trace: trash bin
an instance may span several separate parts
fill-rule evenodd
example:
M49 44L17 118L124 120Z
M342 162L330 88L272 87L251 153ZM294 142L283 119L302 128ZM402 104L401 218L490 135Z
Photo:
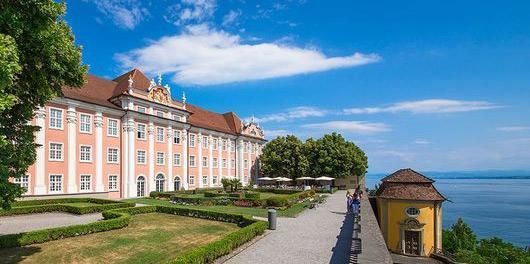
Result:
M275 230L276 229L277 217L277 211L274 209L269 209L268 212L268 221L269 227L267 227L271 230Z

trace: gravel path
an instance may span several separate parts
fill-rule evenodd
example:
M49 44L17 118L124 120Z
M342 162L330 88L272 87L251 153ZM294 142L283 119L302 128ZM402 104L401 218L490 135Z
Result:
M13 234L41 229L73 225L80 224L84 224L97 221L103 219L101 213L97 213L81 215L76 215L65 213L44 213L40 214L35 214L12 216L0 217L0 235L9 234Z
M332 259L340 261L335 263L339 263L347 253L343 252L344 247L343 242L347 241L347 236L341 236L342 226L345 219L346 204L344 191L340 191L328 197L326 203L315 209L309 209L296 218L278 218L277 230L268 232L268 235L258 241L225 263L233 264L246 263L287 263L292 264L301 263L305 264L312 263L329 263ZM351 241L351 232L349 238Z

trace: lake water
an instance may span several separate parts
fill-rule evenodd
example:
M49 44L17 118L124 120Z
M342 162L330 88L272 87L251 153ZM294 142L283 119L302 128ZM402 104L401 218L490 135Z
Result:
M451 202L445 202L443 206L443 228L449 228L460 217L470 225L479 238L496 236L522 247L530 246L530 176L504 177L485 177L478 175L474 177L452 178L442 177L434 177L435 185ZM385 175L368 175L366 181L367 187L372 188Z

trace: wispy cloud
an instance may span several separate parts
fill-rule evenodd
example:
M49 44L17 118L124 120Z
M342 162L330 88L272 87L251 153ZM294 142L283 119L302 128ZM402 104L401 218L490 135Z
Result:
M497 129L498 131L507 132L514 132L529 131L530 129L530 127L526 126L506 126L502 127L498 127Z
M242 11L240 10L230 10L227 14L223 16L222 26L224 27L228 27L233 25L237 25L238 23L238 18L242 15Z
M502 106L486 101L467 101L461 100L439 99L426 99L428 100L408 101L395 103L388 106L360 108L351 108L342 110L347 114L366 114L387 113L408 112L416 114L443 113L464 112L493 109L502 107Z
M415 144L422 145L426 145L430 144L430 141L422 139L418 139L414 141Z
M389 126L383 123L375 123L363 121L330 121L326 122L320 123L315 123L302 125L303 128L319 129L327 131L334 131L348 133L368 134L384 132L391 130Z
M137 0L85 0L87 1L95 3L99 11L103 13L106 17L111 19L115 25L121 28L129 30L133 29L150 15L148 9L143 6L141 1Z
M267 138L274 138L280 136L285 136L293 133L290 132L286 130L280 129L278 130L265 130L264 133Z
M305 106L296 107L290 108L283 112L261 116L259 117L255 117L255 121L260 123L273 122L281 122L290 121L296 119L301 119L311 117L321 117L327 114L327 110L320 109L320 108ZM247 121L251 118L246 118Z
M415 155L413 153L401 151L391 150L377 150L368 154L389 158L387 157L397 158L402 161L409 162L413 160L414 160Z
M188 85L211 85L283 77L316 72L328 71L333 69L354 67L377 62L381 59L377 54L369 54L355 53L351 55L339 57L328 57L320 51L313 48L304 48L293 45L282 45L277 43L267 42L246 44L242 42L240 36L217 30L211 29L203 24L196 26L189 26L181 35L168 36L152 42L147 46L124 53L116 54L115 58L123 68L138 67L151 74L159 72L165 74L173 74L173 81L179 84Z
M214 15L217 5L216 0L181 0L179 3L169 6L166 11L166 15L164 15L164 19L168 22L172 23L178 26L184 25L192 23L201 23L210 20Z

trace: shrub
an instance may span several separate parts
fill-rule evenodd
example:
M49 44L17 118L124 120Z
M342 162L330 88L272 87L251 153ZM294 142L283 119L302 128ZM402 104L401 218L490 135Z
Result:
M260 193L258 192L245 192L244 194L244 198L251 199L260 199Z
M228 196L231 197L236 198L240 198L242 197L242 193L229 193Z
M259 189L255 189L255 191L260 192L266 192L278 194L291 194L303 192L299 190L281 189L273 189L261 188L257 188Z
M276 207L283 207L289 205L289 199L286 197L272 196L274 197L271 197L266 200L266 204L267 206Z
M226 197L227 195L226 193L210 192L204 192L204 197Z

